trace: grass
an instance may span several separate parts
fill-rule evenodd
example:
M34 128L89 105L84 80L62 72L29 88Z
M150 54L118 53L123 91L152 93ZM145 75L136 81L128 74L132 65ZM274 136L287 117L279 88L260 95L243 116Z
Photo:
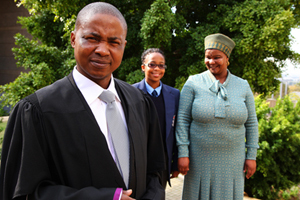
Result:
M6 129L7 121L4 122L0 120L0 137L2 137L4 133L5 127Z
M0 121L0 128L1 132L0 130L0 135L4 134L4 131L6 127L7 122L5 121L6 122ZM2 129L3 129L3 130L2 131Z

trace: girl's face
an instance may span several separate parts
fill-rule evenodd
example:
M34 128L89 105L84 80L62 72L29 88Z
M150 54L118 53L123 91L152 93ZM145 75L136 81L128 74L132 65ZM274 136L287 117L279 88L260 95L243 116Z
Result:
M165 59L163 55L159 53L155 52L156 53L151 53L147 55L146 54L145 60L141 67L142 69L145 73L145 78L148 84L154 89L160 85L160 81L163 76L164 76L165 70Z

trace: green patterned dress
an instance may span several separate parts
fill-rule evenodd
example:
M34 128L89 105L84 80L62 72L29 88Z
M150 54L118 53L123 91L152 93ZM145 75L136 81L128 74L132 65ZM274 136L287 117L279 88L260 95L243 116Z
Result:
M190 157L190 169L185 177L183 192L183 199L188 200L243 200L244 176L243 169L245 158L255 160L258 146L258 126L253 95L249 85L247 81L233 75L228 70L228 75L226 81L222 84L212 75L210 71L206 71L200 74L190 76L181 91L176 132L179 157ZM244 152L247 147L247 153Z

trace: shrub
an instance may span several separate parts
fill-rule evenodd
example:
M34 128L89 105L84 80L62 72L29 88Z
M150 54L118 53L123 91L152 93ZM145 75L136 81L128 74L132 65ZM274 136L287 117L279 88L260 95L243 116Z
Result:
M268 104L261 98L256 98L256 108L259 125L259 147L257 157L257 171L251 179L245 181L245 191L251 196L265 200L272 199L278 199L278 195L279 191L285 190L297 185L300 181L300 150L300 101L295 106L287 95L284 99L278 99L275 108L269 108Z
M280 191L279 194L279 199L282 200L287 200L285 199L293 200L297 200L297 199L299 200L300 198L300 186L296 187L297 186L293 186L292 188L285 191Z

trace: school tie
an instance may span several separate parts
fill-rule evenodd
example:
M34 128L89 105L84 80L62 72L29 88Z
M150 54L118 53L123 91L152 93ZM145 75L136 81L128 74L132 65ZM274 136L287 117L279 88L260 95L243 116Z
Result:
M101 100L107 103L106 112L106 118L108 126L109 131L111 135L114 148L116 155L115 154L116 162L116 163L121 174L124 180L126 186L128 189L129 175L129 168L130 150L128 134L123 120L118 109L115 99L115 94L107 90L104 90L99 97Z
M152 90L154 91L150 94L154 97L157 97L158 93L157 94L156 90Z

